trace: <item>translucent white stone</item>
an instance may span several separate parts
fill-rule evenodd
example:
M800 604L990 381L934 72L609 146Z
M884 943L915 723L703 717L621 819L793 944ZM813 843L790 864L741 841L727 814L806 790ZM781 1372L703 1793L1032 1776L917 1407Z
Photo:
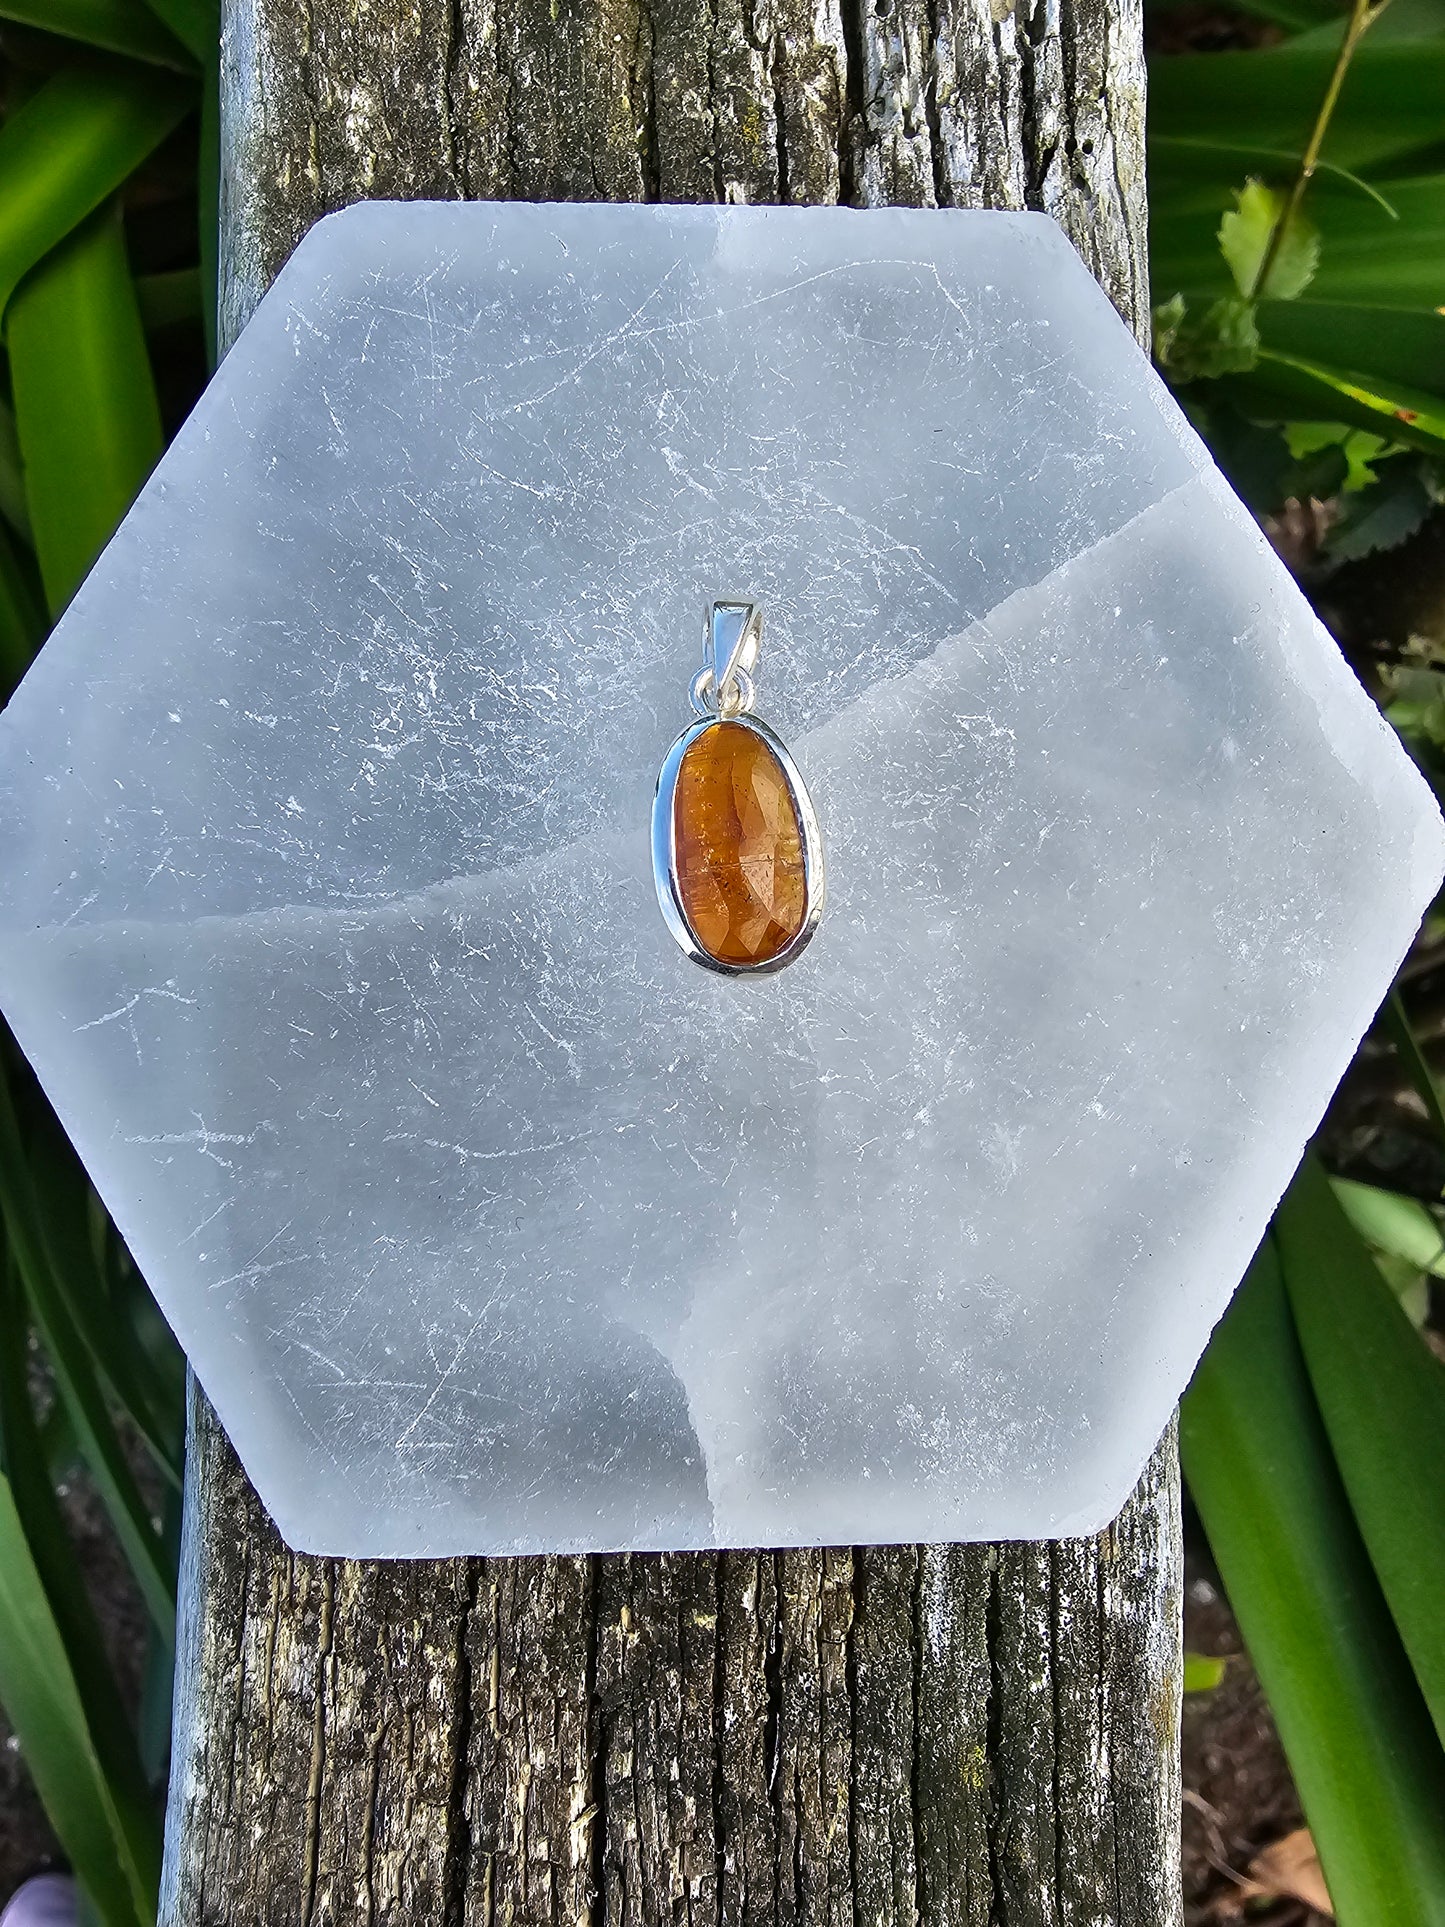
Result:
M1126 1496L1442 873L1442 826L1423 784L1062 237L1045 219L946 212L366 205L317 227L277 283L0 723L0 998L287 1538L302 1548L362 1555L1023 1536L1097 1527ZM650 798L718 595L764 602L759 710L793 748L819 811L830 874L829 910L811 949L777 977L721 979L688 962L661 924L648 867Z

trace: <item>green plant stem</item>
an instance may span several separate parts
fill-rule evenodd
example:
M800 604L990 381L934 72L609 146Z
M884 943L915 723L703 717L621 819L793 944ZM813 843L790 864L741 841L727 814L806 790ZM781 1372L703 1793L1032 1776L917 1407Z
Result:
M1274 224L1251 290L1251 299L1260 299L1285 237L1300 208L1319 163L1321 150L1339 99L1343 83L1361 38L1388 5L1390 0L1353 0L1338 53L1292 188Z

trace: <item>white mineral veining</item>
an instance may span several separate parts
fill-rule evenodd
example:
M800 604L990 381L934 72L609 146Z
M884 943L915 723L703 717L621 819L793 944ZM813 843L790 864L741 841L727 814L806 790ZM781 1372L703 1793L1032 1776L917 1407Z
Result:
M1442 827L1424 786L1060 234L1043 218L946 212L369 204L321 224L280 278L0 723L0 998L280 1525L295 1545L356 1556L1029 1536L1099 1525L1127 1494L1440 877ZM826 921L804 958L775 977L722 979L687 962L659 919L649 871L650 798L718 595L765 603L759 710L793 747L819 811L831 879Z

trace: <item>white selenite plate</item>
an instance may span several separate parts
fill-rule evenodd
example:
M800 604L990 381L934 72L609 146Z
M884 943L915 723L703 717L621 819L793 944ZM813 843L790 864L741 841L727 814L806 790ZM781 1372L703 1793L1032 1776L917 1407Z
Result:
M320 224L282 274L0 721L0 1000L288 1541L328 1554L387 1555L1028 1537L1099 1527L1127 1495L1442 875L1442 825L1428 791L1060 232L1042 217L954 212L366 204ZM662 925L649 868L650 796L700 659L705 602L729 594L765 604L758 710L792 747L818 807L830 876L828 912L807 955L775 977L723 979L688 962Z

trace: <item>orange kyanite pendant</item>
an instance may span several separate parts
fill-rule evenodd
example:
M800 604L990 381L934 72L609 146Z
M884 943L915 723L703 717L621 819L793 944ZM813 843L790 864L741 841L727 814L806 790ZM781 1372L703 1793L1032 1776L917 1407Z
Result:
M752 673L760 647L762 611L754 602L714 602L708 615L703 667L692 681L692 702L702 718L679 735L662 766L652 815L653 871L660 906L670 932L688 957L726 975L777 970L789 962L808 944L823 911L824 877L820 835L803 779L786 747L771 729L751 713L754 696Z
M802 829L782 764L759 732L740 721L718 721L697 734L682 753L673 800L673 852L679 904L698 945L716 962L745 966L772 962L795 941L805 921L807 894Z

